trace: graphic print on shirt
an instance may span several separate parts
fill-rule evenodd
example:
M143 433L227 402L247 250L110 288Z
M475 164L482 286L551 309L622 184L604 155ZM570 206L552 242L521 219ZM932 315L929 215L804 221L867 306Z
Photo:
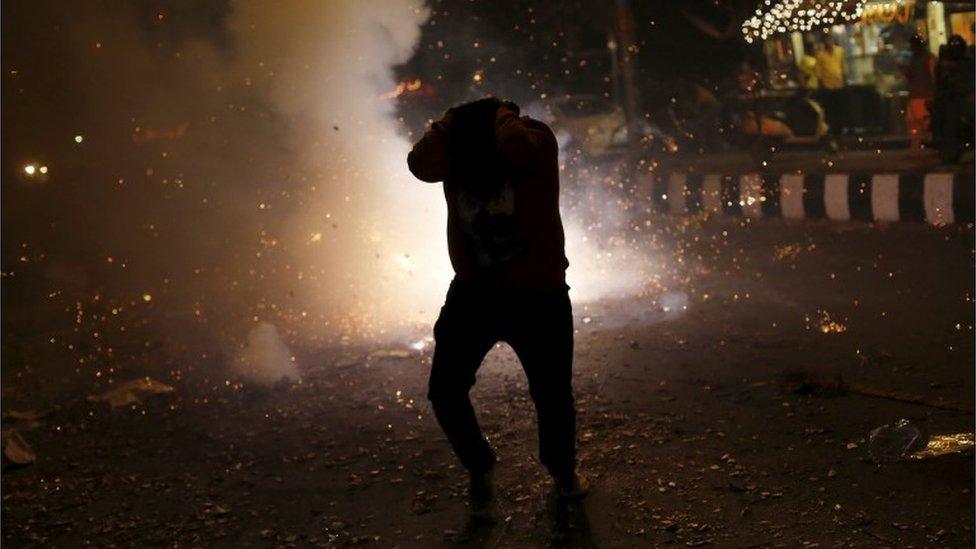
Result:
M457 197L457 210L462 230L472 245L473 254L481 268L497 267L512 259L525 248L524 238L518 233L514 187L506 180L495 193L479 193L460 187Z

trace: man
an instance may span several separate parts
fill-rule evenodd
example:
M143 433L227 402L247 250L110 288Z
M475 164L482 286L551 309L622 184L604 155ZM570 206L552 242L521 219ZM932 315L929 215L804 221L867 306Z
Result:
M804 48L798 67L801 76L800 81L801 87L810 91L814 91L819 87L818 70L816 57L818 54L818 46L813 42L808 40L804 40Z
M470 473L469 502L473 516L490 517L494 506L492 475L497 456L481 432L468 395L485 354L499 341L507 342L520 358L537 412L540 459L554 479L555 488L564 499L586 495L575 472L575 414L572 387L573 320L565 277L564 235L558 206L559 190L556 140L546 124L520 115L516 104L487 98L450 109L415 145L407 158L411 173L424 182L442 182L448 209L448 249L455 276L434 329L435 345L428 395L438 421L461 462Z
M923 38L916 34L911 37L910 42L912 54L909 63L901 68L906 79L909 97L906 113L906 122L909 133L912 152L921 152L923 139L927 137L930 129L930 115L927 105L935 97L935 90L936 58L929 51L926 43Z
M839 90L845 86L844 77L845 59L843 49L836 46L832 35L826 34L823 40L823 47L818 50L815 55L816 59L817 75L820 84L824 89L831 90Z
M952 35L946 44L940 47L936 73L936 93L931 105L931 126L935 143L940 152L942 161L946 163L956 162L965 148L972 146L973 127L976 114L974 107L974 68L973 59L967 55L967 45L960 35Z
M844 50L836 45L832 34L826 34L823 40L823 46L816 52L816 72L820 87L818 98L824 109L831 131L836 133L840 131L843 125L842 120L843 98L841 92L845 85L844 75L845 69L845 55Z

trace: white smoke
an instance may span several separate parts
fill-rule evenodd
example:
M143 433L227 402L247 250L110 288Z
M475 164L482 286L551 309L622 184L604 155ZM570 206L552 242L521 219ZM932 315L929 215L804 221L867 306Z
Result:
M249 332L246 345L235 363L235 371L249 382L261 385L270 385L285 379L296 381L300 380L297 366L290 351L281 338L276 329L271 323L261 322Z
M391 73L392 66L407 60L413 53L428 13L418 2L402 0L386 1L274 2L238 0L230 26L239 36L241 78L247 78L291 124L291 144L300 170L308 176L307 195L288 220L282 234L284 248L294 251L296 268L310 284L302 285L298 299L320 304L321 309L345 319L339 329L377 335L396 325L430 320L451 277L445 238L446 211L440 186L420 183L408 172L405 159L410 146L398 133L393 100L387 96L396 85Z

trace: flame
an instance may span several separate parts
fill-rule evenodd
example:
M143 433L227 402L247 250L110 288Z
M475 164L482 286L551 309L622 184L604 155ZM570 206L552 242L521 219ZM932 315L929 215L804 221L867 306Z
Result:
M382 96L383 98L392 99L396 98L408 92L416 92L421 88L422 82L419 78L412 81L403 81L399 82L394 90Z

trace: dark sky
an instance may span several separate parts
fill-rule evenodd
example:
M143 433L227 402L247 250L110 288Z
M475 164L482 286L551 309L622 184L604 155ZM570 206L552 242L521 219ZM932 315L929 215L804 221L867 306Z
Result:
M469 100L488 89L522 103L567 93L602 93L610 90L611 59L606 43L613 30L615 15L613 2L539 2L515 0L501 3L443 0L432 2L432 17L424 27L420 45L414 57L397 71L405 79L420 77L430 84L427 93L406 103L412 108L418 105L423 114L414 116L410 108L403 112L413 126L438 113L429 112L436 106ZM752 6L752 2L690 0L678 2L634 1L634 22L640 49L637 58L640 90L648 108L672 96L676 81L685 80L713 84L726 80L748 51L739 33L739 23ZM705 34L690 22L687 12L729 35L719 38ZM479 84L472 82L472 74L481 70L485 79Z

